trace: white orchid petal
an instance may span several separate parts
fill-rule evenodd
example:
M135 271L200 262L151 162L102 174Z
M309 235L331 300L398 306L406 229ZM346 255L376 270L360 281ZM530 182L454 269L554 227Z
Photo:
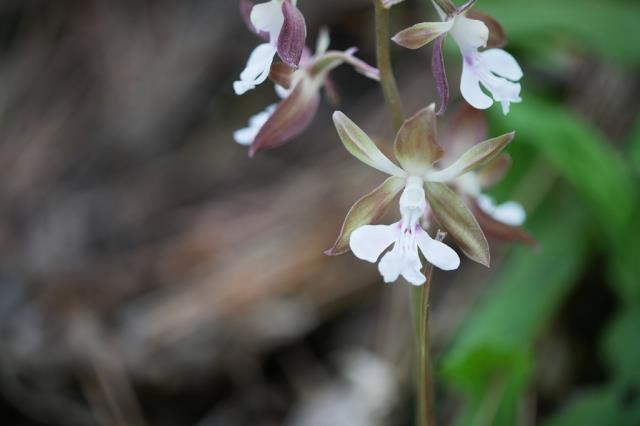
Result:
M293 90L293 84L291 89L287 89L279 85L275 85L275 91L278 96L282 99L286 98L290 95Z
M427 261L440 269L447 271L457 269L460 264L460 259L457 253L451 248L445 244L432 238L421 228L419 228L416 233L416 239L418 246L427 260Z
M493 217L497 220L509 225L514 226L519 226L523 224L526 218L526 213L522 205L516 202L510 201L512 202L506 202L497 206L496 207Z
M483 92L480 86L480 78L474 66L473 57L463 57L463 67L460 86L461 93L465 100L472 106L477 109L487 109L493 104L493 100Z
M462 51L473 51L486 46L489 36L489 29L483 21L466 18L464 15L459 15L455 17L454 25L449 32L452 36Z
M485 194L479 194L476 199L480 208L494 219L511 226L519 226L523 224L526 219L526 212L521 204L514 201L509 201L497 206L493 199Z
M242 145L251 145L261 129L271 116L275 110L277 106L276 104L272 104L262 111L252 116L248 122L248 127L235 131L233 135L235 141Z
M422 265L418 253L417 247L413 252L407 253L407 256L404 260L403 267L401 271L401 275L411 284L416 286L423 285L426 281L426 277L421 273Z
M233 133L233 137L236 142L241 145L248 146L252 144L255 137L257 133L254 129L250 128L245 128L237 130Z
M282 0L272 0L265 3L255 5L251 12L250 19L252 23L257 30L269 33L270 37L270 43L276 44L281 30L284 23L284 16L282 10Z
M396 247L394 249L385 254L381 259L378 265L378 269L386 283L391 283L396 281L400 275L402 268L402 259Z
M256 47L251 54L245 68L240 75L240 80L234 82L234 90L237 95L241 95L254 88L263 82L268 78L272 62L277 49L269 43L265 43Z
M482 61L488 68L492 72L500 76L513 81L519 81L523 76L523 71L513 56L504 50L500 49L489 49L479 53Z
M372 263L376 262L384 250L392 244L397 238L399 230L399 223L389 225L365 225L358 228L351 233L349 244L351 249L355 256L361 259Z

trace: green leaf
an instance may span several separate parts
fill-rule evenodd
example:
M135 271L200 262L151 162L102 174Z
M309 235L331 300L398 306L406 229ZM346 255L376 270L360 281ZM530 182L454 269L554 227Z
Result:
M437 183L427 182L425 186L427 199L434 215L439 224L447 231L456 242L460 249L471 259L485 266L489 267L490 263L490 253L488 243L477 221L463 200L445 184Z
M640 341L638 334L640 323L640 310L636 309L624 309L608 326L603 341L603 347L604 357L612 373L617 377L626 382L633 382L640 387Z
M492 116L501 129L518 128L518 143L525 143L538 150L583 197L587 202L594 217L612 242L627 232L627 225L633 216L637 195L628 167L621 157L606 141L597 130L583 120L562 108L528 93L523 96L524 102L515 106L507 117L494 112Z
M538 0L534 1L524 0L484 0L475 8L489 13L502 24L506 32L510 45L516 44L543 53L555 50L559 47L572 51L580 48L623 63L635 65L640 64L640 50L637 46L637 18L640 14L640 2L634 1L594 0Z
M604 425L609 426L637 426L640 422L640 405L636 402L631 404L625 403L625 391L614 387L608 387L606 388L584 391L558 413L550 419L543 423L544 426L600 426Z
M587 259L588 234L583 231L588 225L588 216L578 207L573 199L565 194L559 194L530 221L530 228L543 247L537 254L526 248L516 248L501 269L487 294L471 313L450 349L441 359L441 375L449 385L464 392L469 399L468 419L477 418L486 398L487 390L495 386L496 382L504 381L504 390L500 397L499 409L495 414L506 420L500 423L487 423L511 425L516 421L508 416L515 411L515 404L525 389L533 367L533 349L535 340L552 318L558 307L576 282Z

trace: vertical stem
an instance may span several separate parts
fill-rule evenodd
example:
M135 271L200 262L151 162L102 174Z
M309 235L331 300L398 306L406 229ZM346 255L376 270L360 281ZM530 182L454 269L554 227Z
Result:
M435 426L433 403L433 384L432 380L428 324L429 314L429 300L433 269L433 265L427 264L425 271L426 280L425 284L414 289L414 314L416 338L416 411L415 419L417 426ZM445 234L439 230L435 240L441 241L444 240Z
M428 326L429 306L429 299L433 266L428 264L426 274L427 280L423 286L415 288L413 296L415 305L416 351L416 411L415 418L417 426L433 426L431 367Z
M427 266L425 272L426 280L425 284L415 289L413 294L415 329L416 361L416 426L434 426L434 420L432 402L432 392L431 365L429 350L428 317L429 309L429 298L433 268L432 264ZM380 82L384 96L395 130L399 130L404 121L404 115L396 81L392 70L390 54L389 19L389 10L383 7L381 0L373 0L375 12L375 20L377 65L380 72ZM440 241L444 239L445 233L439 232L436 239Z
M380 72L380 82L386 103L388 107L394 127L397 131L402 125L404 121L404 116L401 102L394 74L391 66L390 49L389 20L389 10L382 6L381 0L373 0L375 12L376 50L377 60L377 65Z

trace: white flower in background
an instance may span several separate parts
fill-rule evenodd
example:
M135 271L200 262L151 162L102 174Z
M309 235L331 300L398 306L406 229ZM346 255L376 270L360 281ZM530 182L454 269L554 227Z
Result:
M241 95L254 88L265 81L268 77L274 57L277 53L284 63L294 68L298 66L302 53L306 36L306 28L303 16L296 7L297 0L272 0L265 3L246 6L246 1L243 5L243 11L249 14L247 24L251 30L263 38L266 42L257 46L250 55L245 69L241 72L239 80L233 83L235 93Z
M404 190L400 198L401 221L390 225L365 225L356 229L351 233L349 245L355 256L363 260L375 263L383 252L393 244L393 248L381 257L378 267L385 282L390 283L396 281L400 275L413 285L423 285L427 278L421 273L422 265L419 255L419 249L428 262L443 270L450 270L457 269L460 263L460 258L454 250L442 242L432 239L422 227L420 223L427 210L426 196L423 187L423 179L416 177L409 177Z
M272 104L263 111L256 114L249 119L248 126L245 128L235 131L233 135L235 141L240 144L247 146L251 145L262 128L274 112L278 104Z
M526 219L526 213L524 208L520 203L513 201L508 201L498 205L495 202L491 197L484 194L479 194L477 197L478 204L485 212L498 221L514 227L523 225Z
M474 199L480 209L495 220L510 226L515 227L523 225L526 219L526 212L524 208L520 203L513 201L508 201L501 204L496 204L495 200L491 197L482 192L483 177L479 176L476 172L470 172L457 178L455 182L459 190L465 195Z
M443 44L447 33L452 36L459 48L463 59L463 66L460 84L461 94L469 104L478 109L486 109L492 106L494 102L500 102L504 114L509 113L510 103L521 102L520 92L522 87L519 82L523 76L522 70L513 56L499 48L505 44L504 33L499 23L489 16L469 9L476 2L470 1L458 8L448 0L434 0L443 22L419 23L396 34L392 39L398 44L411 49L417 49L435 40L432 64L433 73L441 100L440 112L443 112L448 100L448 87L443 58Z
M485 192L505 177L511 165L511 159L508 154L501 154L477 169L461 175L452 181L452 187L462 198L473 213L481 228L489 239L505 242L518 242L537 247L538 243L526 230L521 227L524 223L527 215L522 205L514 201L508 201L501 203L497 203ZM487 124L484 112L473 108L464 103L453 116L443 142L445 153L439 163L440 168L446 168L455 163L457 158L464 152L474 148L478 140L484 139L487 135Z

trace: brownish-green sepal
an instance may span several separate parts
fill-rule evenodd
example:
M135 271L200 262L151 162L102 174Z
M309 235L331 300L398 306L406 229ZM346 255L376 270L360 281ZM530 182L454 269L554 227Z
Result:
M290 89L291 87L293 75L295 70L283 63L273 63L270 69L269 77L272 82L286 89Z
M453 21L447 21L443 22L425 22L416 24L397 33L392 39L396 44L409 49L417 49L422 47L434 40L451 29Z
M395 140L394 147L395 156L403 168L412 175L422 176L431 169L432 164L439 160L442 156L443 152L437 141L435 110L435 105L431 104L430 106L423 109L404 122L397 135Z
M511 157L507 154L502 154L494 160L478 171L477 174L479 183L482 188L487 188L492 186L502 180L508 171L511 165Z
M457 10L456 6L452 2L451 0L433 0L434 2L443 12L449 16L451 16L455 14Z
M496 158L502 151L514 138L516 132L511 132L500 136L477 144L468 150L463 154L450 166L442 170L429 173L425 176L426 180L434 182L447 182L467 173L470 171L488 164Z
M495 219L486 213L473 198L468 199L472 211L483 231L488 238L492 240L497 240L507 242L517 242L525 244L533 248L537 249L541 246L530 234L520 227L516 227L506 224Z
M442 183L427 182L426 187L426 195L434 216L438 222L451 236L456 242L460 248L470 259L483 265L489 268L490 262L490 254L488 242L476 219L462 199L446 185Z
M358 228L376 221L381 218L389 204L396 196L405 185L405 179L393 176L388 178L378 187L371 192L360 199L352 206L347 215L344 222L340 233L332 248L328 249L324 253L331 256L343 254L349 251L349 239L352 232Z
M320 103L319 85L311 79L302 78L290 95L278 104L277 108L260 130L249 149L249 157L254 156L256 152L277 147L289 141L304 131L310 124L314 117Z
M403 176L407 174L404 171L385 156L363 130L359 127L344 114L337 110L333 115L333 120L338 134L346 149L353 155L366 164L388 174L396 176Z

